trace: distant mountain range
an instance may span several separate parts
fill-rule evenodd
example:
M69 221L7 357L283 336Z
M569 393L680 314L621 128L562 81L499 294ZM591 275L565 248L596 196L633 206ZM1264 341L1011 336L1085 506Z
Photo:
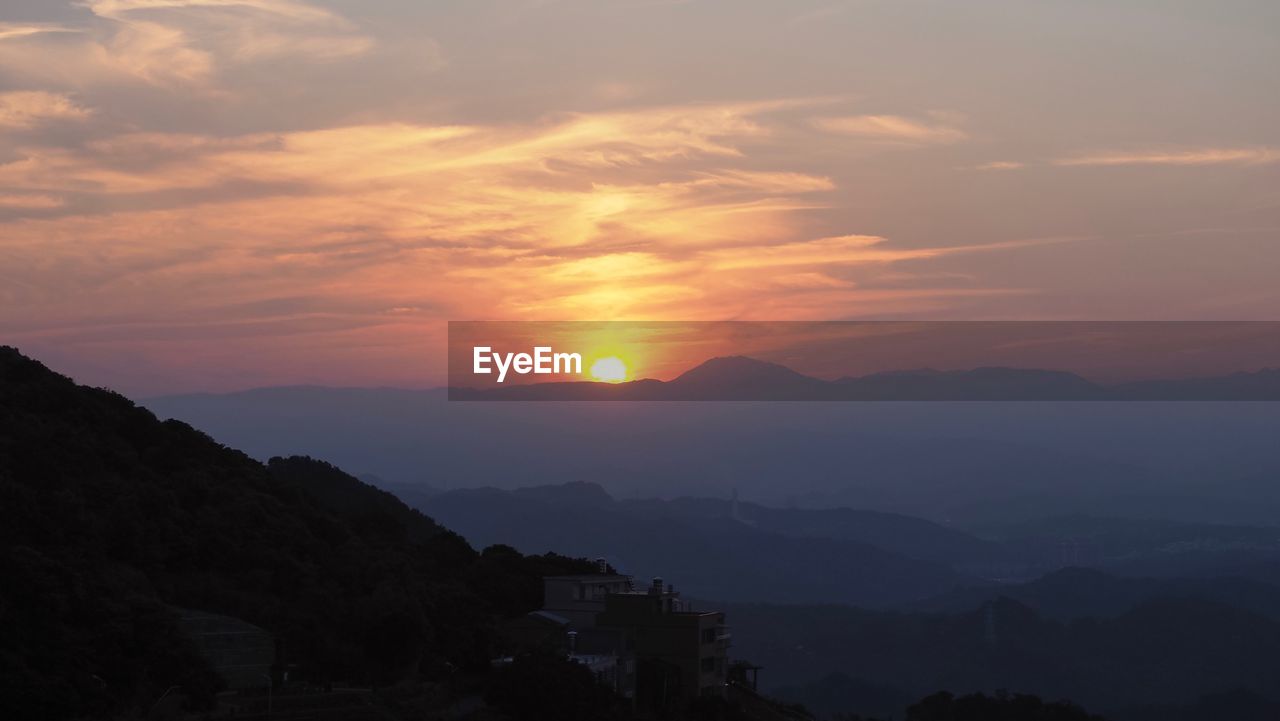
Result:
M450 400L461 400L690 401L1097 401L1139 400L1150 401L1280 401L1280 368L1211 377L1140 381L1105 386L1065 371L996 367L985 367L959 371L907 370L825 380L801 374L785 366L741 356L712 358L669 381L646 379L613 384L596 382L553 382L486 388L450 387Z
M1182 523L1150 520L1077 516L1045 518L1036 523L990 526L980 535L906 515L848 508L822 509L775 508L727 499L684 497L673 499L615 499L595 483L574 482L506 491L492 488L402 494L406 502L481 545L503 541L531 554L558 547L588 557L605 556L618 568L643 576L662 573L685 579L685 590L696 597L720 600L799 603L831 602L914 611L962 611L1003 594L1024 602L1050 617L1066 619L1122 611L1142 599L1167 595L1192 595L1280 616L1280 594L1260 593L1280 581L1280 528Z
M1111 618L1118 617L1144 604L1164 598L1192 598L1238 608L1280 623L1280 586L1264 581L1233 576L1221 576L1209 578L1151 578L1121 577L1093 569L1065 568L1025 583L1004 586L960 589L911 605L912 610L928 613L966 613L998 598L1010 599L1033 609L1043 617L1063 622L1089 618Z
M794 606L730 603L723 606L734 624L735 651L748 658L765 660L761 681L771 693L820 711L854 707L887 715L904 698L916 696L919 688L980 689L1017 689L1047 698L1069 698L1112 719L1236 719L1232 715L1186 716L1170 707L1164 716L1145 716L1132 711L1157 702L1171 707L1192 705L1205 696L1239 688L1271 696L1280 686L1280 665L1275 663L1275 649L1280 647L1280 624L1272 617L1193 594L1144 596L1117 614L1064 621L1050 618L1036 608L1010 598L997 598L965 611L942 614L882 612L830 605ZM1095 580L1062 578L1065 585Z
M967 555L997 552L979 539L923 520L889 514L848 510L814 513L814 517L834 516L826 523L831 528L806 530L803 517L755 506L736 517L727 500L683 499L670 502L614 500L599 485L579 482L506 491L492 488L452 491L417 500L415 506L476 544L507 543L521 550L559 549L589 557L606 557L617 568L643 577L661 574L678 583L678 588L695 597L780 602L811 602L817 599L875 607L886 607L941 594L961 586L981 585L981 581L951 569L950 563Z
M760 676L768 691L826 716L850 709L892 718L925 688L1030 690L1047 698L1075 698L1119 721L1214 721L1224 709L1274 711L1275 701L1262 695L1280 680L1269 656L1280 641L1280 579L1273 564L1183 578L1142 578L1071 566L1022 583L994 584L960 571L985 564L995 566L1086 547L1103 566L1159 558L1173 564L1185 554L1266 552L1273 560L1280 545L1280 529L1073 516L989 528L987 538L908 516L853 509L783 509L718 498L615 499L597 484L577 482L504 491L496 489L460 490L417 495L419 508L478 544L501 536L528 553L555 546L583 555L606 555L614 565L639 574L661 568L690 596L712 600L734 620L735 652L766 667ZM925 599L907 600L924 589L951 584L950 588Z
M303 453L382 480L376 485L444 488L536 486L583 479L598 483L616 497L727 497L735 487L744 498L774 507L875 509L966 527L1074 514L1221 523L1270 524L1280 517L1280 453L1276 452L1273 429L1280 425L1280 403L1054 403L1050 402L918 403L450 403L444 390L299 386L151 398L144 404L163 418L178 418L259 459Z

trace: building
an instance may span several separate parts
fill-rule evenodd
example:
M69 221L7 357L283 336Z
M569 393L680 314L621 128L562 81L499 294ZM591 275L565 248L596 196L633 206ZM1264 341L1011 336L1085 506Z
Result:
M180 627L194 642L215 671L225 680L231 689L258 688L272 685L272 675L276 657L275 638L265 630L240 619L192 609L177 609Z
M726 690L730 636L723 612L697 611L658 577L645 590L636 590L629 576L603 573L544 578L544 609L531 615L529 625L564 628L569 654L591 660L593 667L611 670L600 677L642 709L653 711L679 710L698 697L724 697Z
M602 573L564 576L545 577L543 611L565 619L576 629L595 627L596 616L605 610L605 601L608 595L630 593L633 589L631 576Z
M618 630L624 637L624 646L636 659L636 695L642 706L666 710L700 696L724 697L728 666L728 650L731 638L723 613L714 611L696 611L670 586L663 587L662 579L656 577L647 591L608 595L605 609L597 618L597 627Z

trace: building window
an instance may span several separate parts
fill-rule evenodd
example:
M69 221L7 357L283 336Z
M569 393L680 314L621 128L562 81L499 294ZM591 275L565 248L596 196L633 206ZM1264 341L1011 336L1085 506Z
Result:
M714 643L716 640L717 633L715 628L707 628L702 631L702 643L707 644Z

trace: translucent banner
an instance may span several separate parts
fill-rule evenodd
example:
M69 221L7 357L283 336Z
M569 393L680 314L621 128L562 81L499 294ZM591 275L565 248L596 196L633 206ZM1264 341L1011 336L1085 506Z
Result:
M462 401L1280 401L1280 322L949 321L625 322L530 322L454 321L449 324L449 398Z

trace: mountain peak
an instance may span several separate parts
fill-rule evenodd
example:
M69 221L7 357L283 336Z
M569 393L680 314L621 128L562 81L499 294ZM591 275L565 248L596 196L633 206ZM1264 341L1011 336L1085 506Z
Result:
M748 385L756 389L769 388L790 388L819 386L824 382L799 373L783 365L739 355L712 358L685 372L669 383L678 387L692 387L716 389L737 388Z

